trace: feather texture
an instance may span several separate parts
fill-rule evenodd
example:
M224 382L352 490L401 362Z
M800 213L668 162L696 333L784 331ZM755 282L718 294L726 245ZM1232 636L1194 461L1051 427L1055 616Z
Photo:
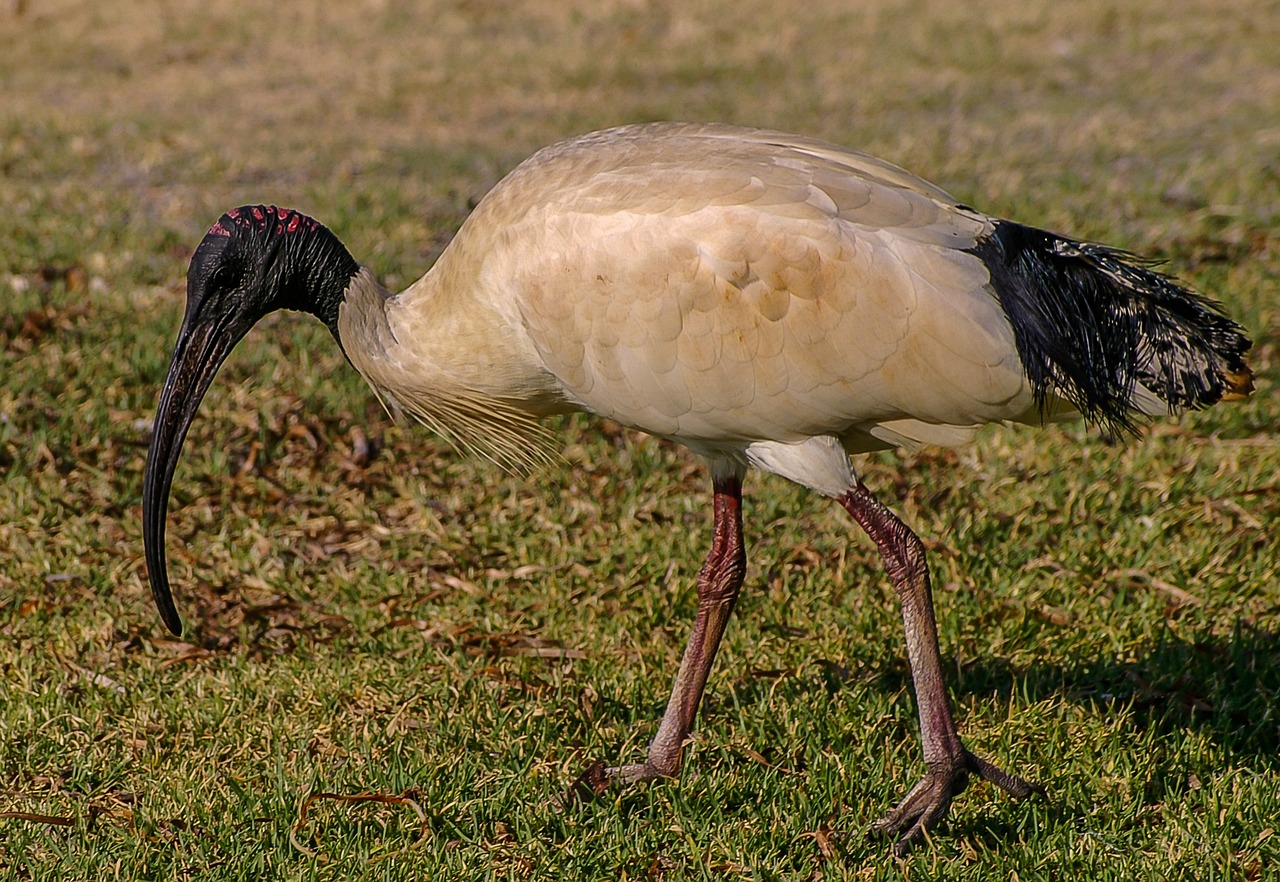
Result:
M1124 251L1096 244L1084 243L1003 220L973 249L991 269L992 285L1013 328L1019 353L1039 406L1045 408L1051 395L1065 399L1087 418L1113 433L1136 432L1134 413L1149 413L1157 399L1171 412L1208 406L1230 393L1244 395L1252 388L1243 356L1251 344L1238 327L1210 301L1151 268L1150 264Z
M707 457L753 463L826 492L849 473L810 438L835 438L847 453L901 445L965 443L984 422L1057 420L1075 410L1111 431L1134 429L1137 414L1197 407L1247 387L1246 338L1215 306L1125 253L984 216L935 186L879 159L809 139L732 127L658 124L609 130L553 145L522 163L484 198L431 271L399 296L385 292L362 270L347 293L338 332L352 361L378 391L433 428L513 469L544 461L549 446L535 419L550 413L584 409L654 435L673 438ZM813 456L812 468L770 469L803 455Z

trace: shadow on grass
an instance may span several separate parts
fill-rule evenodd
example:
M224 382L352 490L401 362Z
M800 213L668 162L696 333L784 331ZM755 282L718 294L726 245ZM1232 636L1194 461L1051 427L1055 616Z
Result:
M1100 719L1122 713L1131 732L1174 737L1189 730L1207 738L1229 756L1240 757L1253 767L1280 768L1280 635L1239 624L1228 638L1187 641L1168 632L1146 657L1129 664L1107 659L1082 660L1075 664L1015 668L995 659L974 659L952 683L952 698L976 696L1016 705L1058 699L1083 706ZM849 671L823 661L796 676L770 677L767 672L740 680L725 692L722 702L750 705L772 694L774 700L799 702L816 691L838 692L854 681L878 693L901 696L897 723L915 739L914 703L909 700L911 681L905 661L881 661ZM1081 801L1081 781L1064 778L1056 786L1050 771L1048 798L1026 801L1039 829L1059 829L1081 822L1091 814ZM1184 758L1152 770L1135 795L1148 806L1184 797L1195 778L1213 772ZM986 815L959 822L952 816L939 830L945 837L964 836L993 848L1026 834L1026 821ZM884 810L904 794L885 791ZM1051 771L1058 759L1046 754L1042 765ZM1096 770L1085 769L1084 777L1090 780ZM1149 743L1152 739L1134 738L1135 743Z
M1147 657L1128 664L1109 659L1082 660L1071 666L1034 665L1021 671L995 660L979 660L964 669L957 694L994 695L1030 703L1055 697L1097 707L1102 714L1124 709L1138 726L1166 732L1187 728L1200 732L1231 753L1275 758L1280 750L1280 660L1280 635L1239 623L1229 638L1184 640L1166 631Z
M1191 729L1203 733L1231 753L1276 757L1280 749L1280 635L1239 623L1229 638L1186 641L1167 631L1147 657L1128 664L1109 659L1083 659L1071 665L1035 665L1019 669L997 659L976 658L965 664L958 679L952 673L955 665L944 659L952 698L996 696L1005 701L1026 704L1057 698L1098 708L1099 715L1127 711L1137 726L1165 731ZM879 659L852 670L819 660L820 675L802 672L780 684L766 676L742 678L725 692L722 700L748 705L766 693L793 698L823 687L834 693L855 679L882 693L911 692L910 673L904 659Z

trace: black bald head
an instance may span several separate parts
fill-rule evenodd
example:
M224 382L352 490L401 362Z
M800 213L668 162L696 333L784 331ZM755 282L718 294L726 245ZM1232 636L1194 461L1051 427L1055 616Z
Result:
M164 550L165 514L174 471L186 435L199 404L220 367L239 340L264 316L280 308L309 312L322 320L338 340L337 320L344 293L360 267L334 235L317 221L294 211L261 205L240 207L227 212L213 225L197 248L188 268L186 312L160 399L145 472L143 494L143 535L147 565L153 596L164 622L177 635L182 627L169 588Z
M326 324L337 338L337 315L344 291L360 267L340 241L324 225L301 213L273 206L253 205L228 210L209 230L191 258L187 278L189 319L194 311L238 312L257 320L279 308L309 312Z

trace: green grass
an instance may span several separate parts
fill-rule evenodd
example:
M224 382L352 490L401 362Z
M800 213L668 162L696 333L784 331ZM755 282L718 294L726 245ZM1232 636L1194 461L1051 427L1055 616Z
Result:
M0 879L1268 879L1280 866L1280 409L1277 405L1280 82L1274 63L1280 20L1261 2L993 2L981 16L955 3L680 4L494 3L366 4L299 14L286 4L10 4L0 16L0 644ZM657 117L729 120L801 131L860 147L915 169L983 209L1149 253L1224 302L1255 338L1256 396L1153 427L1142 440L1111 447L1080 426L985 432L973 448L862 458L865 480L929 541L943 649L962 732L972 748L1048 786L1050 799L1016 803L981 783L957 799L950 822L904 863L863 833L922 772L897 608L871 546L833 505L774 479L748 480L749 580L713 676L680 782L636 787L562 816L550 802L590 760L640 757L663 706L695 607L691 582L710 538L707 475L683 450L581 418L560 423L565 463L524 480L457 456L424 430L390 424L321 327L293 315L268 320L233 355L195 422L177 477L169 524L170 568L189 632L181 642L163 632L146 589L138 513L146 434L181 313L186 258L217 212L245 201L274 201L314 212L394 288L428 267L476 197L537 145L596 126ZM380 802L306 798L322 793L406 798Z

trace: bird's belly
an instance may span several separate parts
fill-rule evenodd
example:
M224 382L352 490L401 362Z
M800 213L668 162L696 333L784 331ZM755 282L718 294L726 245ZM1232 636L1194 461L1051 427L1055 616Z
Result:
M566 393L584 409L645 432L691 442L772 440L789 443L822 435L844 436L874 425L908 420L927 425L963 427L1024 417L1033 407L1030 388L1016 357L991 365L947 365L946 359L890 356L876 368L851 376L843 370L848 356L818 349L803 364L717 364L699 371L653 371L648 365L620 363L592 371L587 381ZM935 433L926 443L943 443L946 433Z
M1032 408L1031 391L1010 334L993 300L989 316L975 322L971 309L963 316L938 316L913 322L905 335L897 328L878 327L873 316L862 331L835 328L841 332L817 339L799 339L792 327L758 330L755 337L732 330L723 334L713 327L694 328L664 346L608 345L597 339L582 347L579 362L559 368L567 394L585 408L646 432L679 438L795 441L820 435L841 435L852 427L897 420L914 420L929 424L964 426L1018 418ZM782 339L771 351L771 334ZM695 316L687 325L705 321Z

